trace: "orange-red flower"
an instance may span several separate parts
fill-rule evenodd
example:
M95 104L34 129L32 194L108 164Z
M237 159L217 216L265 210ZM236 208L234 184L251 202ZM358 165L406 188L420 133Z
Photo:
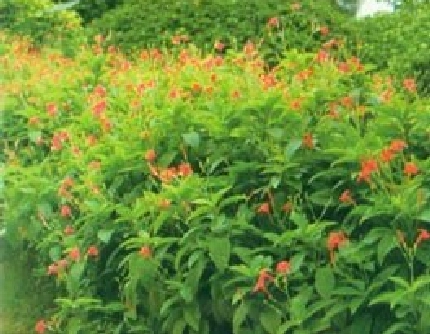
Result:
M405 162L404 171L403 169L404 174L410 177L415 175L418 174L419 170L415 163L413 162L407 162L406 164Z
M224 47L225 49L225 44L220 42L221 41L216 41L214 44L214 49L220 52L223 51Z
M52 117L56 116L58 111L57 105L54 103L48 103L46 106L47 111L49 116Z
M291 212L293 208L293 203L289 201L285 203L282 207L282 211L286 212L287 213Z
M35 330L38 334L42 334L45 333L45 332L47 328L47 324L46 326L45 320L41 319L43 320L36 321L38 322L35 325Z
M70 259L74 261L78 261L80 257L80 251L78 247L75 247L73 248L69 251L69 255Z
M157 156L155 151L154 149L150 149L145 152L145 160L149 162L149 163L153 163L155 160Z
M152 254L152 252L149 246L144 246L140 249L139 253L143 258L147 259L151 258Z
M87 251L87 255L91 257L97 257L99 255L99 251L97 247L93 245L89 247Z
M182 162L178 167L178 172L177 172L179 176L185 177L191 175L193 172L193 170L190 164Z
M291 268L291 265L289 261L284 260L277 263L276 268L276 273L282 275L286 275L290 272Z
M403 87L408 91L411 93L415 93L416 91L416 83L414 79L410 78L408 79L404 79L403 82Z
M369 183L370 181L371 174L377 171L378 170L378 166L377 161L373 159L368 159L370 160L366 160L361 163L361 170L359 173L358 178L358 182L362 181L363 180Z
M67 225L64 230L64 234L67 235L72 235L74 232L74 228L72 226L68 225Z
M341 194L339 198L340 202L344 203L345 204L350 204L354 203L354 201L352 197L351 192L349 189L345 189L347 190L344 190L342 194Z
M267 287L267 283L270 282L274 281L274 277L270 274L268 269L263 269L261 270L260 270L258 278L253 290L254 293L258 292L262 292L268 294Z
M303 137L302 141L302 145L307 148L312 149L314 148L314 141L312 133L306 133Z
M62 205L60 211L61 216L65 218L70 217L71 217L72 213L72 211L70 207L71 206L66 205Z
M276 17L273 17L269 18L267 25L270 28L278 28L279 26L279 19Z
M263 214L269 214L270 212L270 204L268 202L264 202L266 203L262 203L257 209L257 212Z
M392 140L392 143L391 141L389 149L394 152L397 153L401 151L405 148L407 147L407 146L406 142L402 140L396 139L397 140Z
M418 229L419 233L420 232L415 242L415 247L417 246L423 241L430 239L430 232L428 230L424 229Z
M329 28L326 26L321 26L319 30L322 36L327 36L329 33Z
M330 263L334 265L335 259L335 255L334 251L338 249L347 243L348 240L345 234L346 233L339 231L341 232L331 232L327 240L327 247L329 251L330 257Z
M380 155L382 161L385 162L390 162L394 157L394 152L389 148L383 148Z

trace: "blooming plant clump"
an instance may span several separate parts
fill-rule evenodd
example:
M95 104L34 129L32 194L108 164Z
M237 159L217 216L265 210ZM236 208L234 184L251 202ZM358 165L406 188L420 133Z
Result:
M34 272L56 283L56 298L42 319L34 319L36 333L322 333L429 333L430 235L430 134L429 101L417 97L412 77L400 82L368 73L367 65L339 50L336 43L324 44L316 55L288 51L275 68L267 67L260 54L258 44L249 41L242 50L222 55L223 43L214 39L215 53L203 57L196 48L183 44L189 39L181 35L174 40L178 53L149 48L130 60L99 36L93 46L83 46L72 60L50 48L32 52L27 42L1 35L0 63L1 91L4 98L1 145L4 164L6 237L12 242L24 241L41 265ZM273 32L278 29L279 19L273 16L265 27ZM317 32L329 38L331 28L321 24ZM291 9L300 10L300 3L293 3Z

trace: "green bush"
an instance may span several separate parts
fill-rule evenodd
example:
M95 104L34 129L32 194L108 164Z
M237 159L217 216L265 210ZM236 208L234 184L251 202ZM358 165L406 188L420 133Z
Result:
M199 50L190 47L180 50L178 55L148 49L132 62L112 48L106 52L100 47L82 48L73 60L48 50L33 54L19 42L4 43L0 71L5 97L1 144L4 155L6 239L15 245L25 241L41 264L35 274L49 278L57 284L55 310L36 323L39 332L60 333L139 333L330 334L429 333L430 212L430 173L429 102L418 97L410 85L397 90L388 79L370 75L354 57L343 63L322 54L287 52L277 68L267 73L259 55L249 48L238 54L199 56Z
M111 42L127 50L151 46L172 45L172 37L176 35L186 35L192 43L203 49L212 50L215 40L223 42L227 47L242 46L250 39L257 40L264 38L267 42L267 49L276 55L281 54L287 47L291 47L308 50L313 50L320 45L321 35L318 28L326 25L335 30L346 17L338 11L332 2L306 1L302 2L273 0L266 1L250 0L216 0L180 1L162 0L158 1L142 0L128 0L122 5L104 14L102 18L94 21L90 27L95 35L99 33L106 35L111 33ZM279 21L279 28L268 29L268 20L275 16Z
M420 5L406 6L390 15L385 15L377 16L356 21L351 21L345 25L345 33L348 37L349 41L349 49L355 52L365 63L371 63L376 65L376 71L385 70L399 77L404 77L413 76L417 78L418 89L420 93L430 94L430 36L428 32L430 31L430 4L429 2Z
M0 2L0 29L7 31L16 35L23 36L32 40L32 46L37 48L43 45L49 45L59 48L69 55L73 55L85 40L85 36L80 25L81 23L80 17L72 10L53 11L54 3L50 0L4 0Z
M112 9L121 4L122 4L123 0L81 0L78 4L73 7L79 14L83 20L84 23L88 23L97 18L101 17L107 11Z

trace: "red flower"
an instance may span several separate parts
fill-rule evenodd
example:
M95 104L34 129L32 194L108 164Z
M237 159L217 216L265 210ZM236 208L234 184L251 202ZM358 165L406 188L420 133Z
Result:
M341 62L338 64L338 68L339 72L348 73L350 70L349 65L345 62Z
M268 272L268 269L263 269L261 270L260 270L258 278L253 290L254 293L258 292L262 292L268 294L266 283L269 282L274 281L274 279L272 275Z
M361 170L359 173L358 178L358 182L361 182L359 181L364 180L369 183L370 182L370 178L372 173L378 170L378 166L377 161L373 159L368 159L370 160L363 161L361 164Z
M330 260L331 264L334 264L335 260L335 256L334 251L338 249L347 243L348 240L344 232L331 232L329 235L327 242L327 247L329 251L330 255Z
M178 175L184 177L191 175L193 172L193 170L190 164L182 162L178 167L177 170Z
M155 151L154 149L150 149L146 151L145 156L145 160L151 163L154 162L157 156Z
M384 148L381 152L381 160L384 162L389 162L393 159L394 155L394 152L389 148Z
M71 217L72 213L72 211L70 207L71 206L66 205L62 205L61 208L60 212L61 216L65 218L70 217Z
M57 261L58 269L63 269L67 267L68 263L69 262L65 259L60 259L62 260Z
M53 117L57 115L58 109L55 103L48 103L46 106L47 111L49 116Z
M327 26L324 26L320 27L320 32L322 36L327 36L329 33L329 28Z
M216 41L214 44L214 49L221 52L225 48L225 44L221 43L220 41Z
M403 83L403 87L408 91L411 93L417 92L416 91L416 84L414 79L410 78L411 79L404 79Z
M57 264L52 264L48 266L48 275L58 275L58 273L59 269Z
M74 232L74 228L72 226L68 225L67 225L64 230L64 234L67 235L72 235Z
M350 204L354 203L354 200L352 199L351 192L349 189L346 189L340 196L339 198L340 202L344 203L345 204Z
M324 50L320 50L316 56L315 55L315 60L320 63L327 62L329 60L329 56L330 56L328 52Z
M47 326L44 320L39 320L35 325L35 330L38 334L42 334L46 332Z
M262 204L258 207L257 212L263 214L269 214L270 212L270 204L267 202Z
M404 171L403 169L404 174L410 177L415 175L418 174L419 171L418 168L415 163L411 162L407 162L404 167Z
M159 203L159 207L163 209L166 209L170 207L171 203L172 202L168 199L162 199Z
M99 85L97 85L94 89L94 94L100 96L98 97L102 97L102 98L106 96L106 90L103 86Z
M285 275L289 273L291 268L290 262L284 260L277 263L276 268L276 273L281 275Z
M424 229L418 229L419 233L420 232L415 242L415 247L417 246L423 241L430 239L430 232L428 230Z
M149 246L144 246L140 249L139 253L142 257L146 259L151 258L152 254L152 252Z
M279 19L276 17L271 17L273 18L269 18L267 25L270 28L278 28L279 26Z
M76 247L72 248L69 252L69 257L74 261L78 261L80 257L80 251L78 247Z
M282 207L282 211L286 212L287 213L291 212L293 208L293 203L289 201L290 202L285 203Z
M306 133L303 137L302 141L302 145L307 148L312 149L314 148L314 144L313 135L310 133Z
M93 245L89 247L87 251L87 255L91 257L97 257L99 255L99 251L97 247Z
M100 117L101 115L105 110L107 106L107 104L105 100L101 100L93 106L92 110L93 112L93 116L96 117Z
M30 117L28 121L29 125L36 125L40 123L40 119L36 116L32 116L34 117Z
M401 151L408 146L403 140L396 139L391 142L389 149L394 152L396 153Z

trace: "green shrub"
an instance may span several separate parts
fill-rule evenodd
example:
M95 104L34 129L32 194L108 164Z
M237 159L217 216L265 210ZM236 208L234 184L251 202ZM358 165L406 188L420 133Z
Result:
M345 32L349 39L349 49L357 53L362 60L367 63L371 63L376 65L376 70L387 70L398 77L405 77L412 76L416 77L419 91L425 94L430 94L430 38L428 32L430 29L430 3L425 3L420 5L407 6L390 15L385 15L377 16L356 21L352 21L345 25Z
M180 50L178 55L153 49L141 53L140 58L130 61L112 48L107 53L100 47L84 48L71 60L48 50L30 54L20 41L4 44L0 72L5 99L1 143L4 154L6 239L13 243L24 240L36 253L40 266L36 273L57 282L56 311L37 324L39 328L49 327L51 333L233 333L237 334L330 333L430 333L429 306L430 169L429 102L418 97L410 85L397 89L386 78L369 75L354 57L344 63L328 59L326 54L287 52L276 69L268 73L251 44L240 54L198 56L200 52L192 47Z
M172 45L172 37L176 35L186 35L192 43L203 49L212 50L215 40L223 42L227 47L242 46L250 39L257 40L263 38L267 40L266 48L276 56L282 53L288 47L309 50L313 50L320 45L321 37L319 31L320 26L326 25L335 30L346 17L337 11L335 6L330 2L306 1L302 2L273 0L266 1L248 0L237 1L229 0L174 1L166 0L154 1L144 0L130 0L115 9L104 14L102 18L94 21L90 27L95 35L99 33L104 35L111 34L111 42L127 50L151 46ZM268 29L268 20L273 17L278 18L280 24L279 28Z
M0 29L5 30L16 35L29 37L33 42L33 46L39 46L43 44L59 47L70 54L76 51L84 36L80 26L80 17L73 11L68 10L56 11L52 11L53 3L51 0L3 0L0 4Z
M123 0L81 0L78 4L74 6L74 10L76 10L82 18L84 23L88 23L97 18L101 17L106 12L116 7L117 6L122 4Z

